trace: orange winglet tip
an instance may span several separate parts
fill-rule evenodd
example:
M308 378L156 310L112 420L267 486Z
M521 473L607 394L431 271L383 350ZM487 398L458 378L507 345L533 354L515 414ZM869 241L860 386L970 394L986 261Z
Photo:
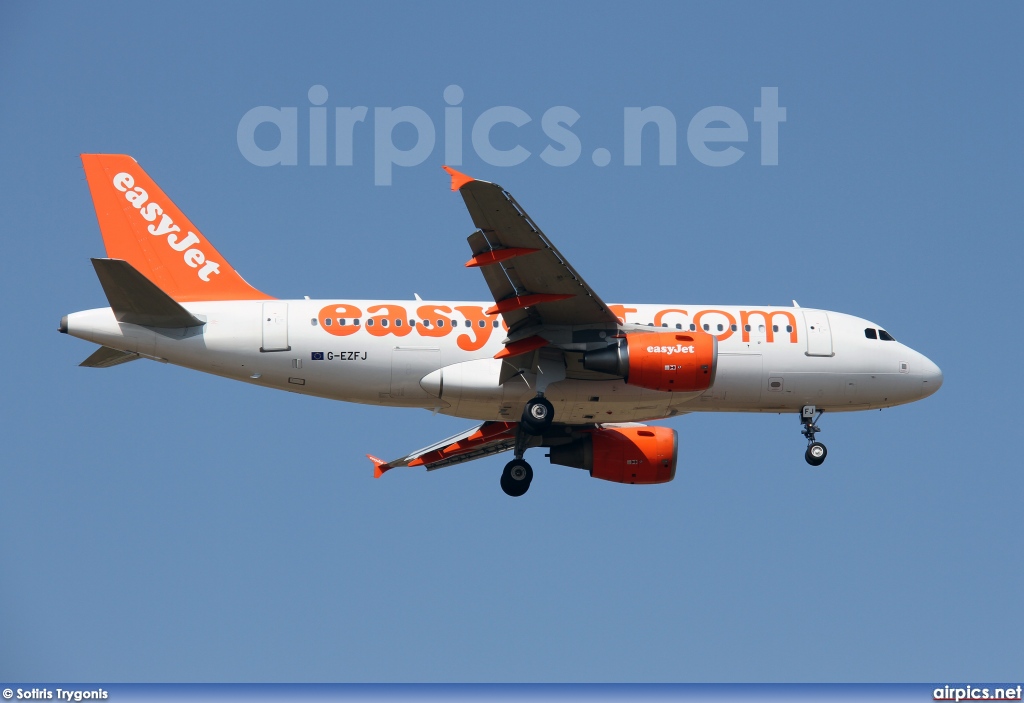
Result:
M451 191L457 191L466 184L474 181L475 179L452 168L446 165L442 167L452 177L451 186Z
M498 359L510 357L531 352L546 346L549 344L548 340L536 335L509 344L495 355L494 358Z
M392 468L391 466L382 460L372 455L367 454L366 456L374 463L374 478L380 478L384 473Z

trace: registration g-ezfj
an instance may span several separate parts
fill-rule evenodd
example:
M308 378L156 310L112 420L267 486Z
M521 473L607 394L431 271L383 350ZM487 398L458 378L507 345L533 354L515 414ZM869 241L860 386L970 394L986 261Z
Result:
M145 357L261 386L356 403L424 409L479 421L469 430L388 462L369 455L377 477L396 467L440 468L512 450L499 484L509 496L523 496L534 476L524 457L529 448L547 447L551 463L583 469L595 478L626 484L654 484L673 480L678 458L677 431L644 423L693 412L788 412L799 416L809 465L822 465L828 451L816 437L821 413L884 408L916 401L937 391L943 381L940 369L925 356L900 343L878 324L847 314L802 307L606 304L511 196L498 185L473 179L446 167L477 229L467 238L472 256L465 265L480 270L494 301L278 300L249 285L129 155L82 155L107 255L92 261L110 306L66 315L59 331L102 345L81 364L102 369Z

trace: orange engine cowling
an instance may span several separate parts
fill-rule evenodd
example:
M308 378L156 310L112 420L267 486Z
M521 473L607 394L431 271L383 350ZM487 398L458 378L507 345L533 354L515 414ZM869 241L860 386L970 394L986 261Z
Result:
M605 427L587 431L582 438L571 443L551 447L549 456L552 463L588 470L592 477L619 483L636 484L656 484L671 481L675 475L678 445L676 432L670 428L637 426L633 427Z
M630 384L653 390L671 392L694 392L707 390L713 384L717 362L717 338L702 331L689 332L672 332L630 333L619 339L618 343L605 348L584 353L583 365L586 369L621 376Z

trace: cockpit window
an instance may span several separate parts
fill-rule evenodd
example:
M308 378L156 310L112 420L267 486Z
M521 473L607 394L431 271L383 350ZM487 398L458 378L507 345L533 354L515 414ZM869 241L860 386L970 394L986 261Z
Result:
M864 330L866 338L871 339L877 339L876 329L872 328L867 328Z
M879 338L884 341L896 341L891 335L884 330L879 329L878 334L879 332Z

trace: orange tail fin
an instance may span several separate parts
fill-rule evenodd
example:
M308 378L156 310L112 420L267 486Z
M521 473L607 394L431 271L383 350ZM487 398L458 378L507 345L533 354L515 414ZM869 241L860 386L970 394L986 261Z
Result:
M108 257L126 261L176 301L182 302L212 300L260 300L272 298L249 285L231 266L135 161L128 155L82 154L82 159Z

